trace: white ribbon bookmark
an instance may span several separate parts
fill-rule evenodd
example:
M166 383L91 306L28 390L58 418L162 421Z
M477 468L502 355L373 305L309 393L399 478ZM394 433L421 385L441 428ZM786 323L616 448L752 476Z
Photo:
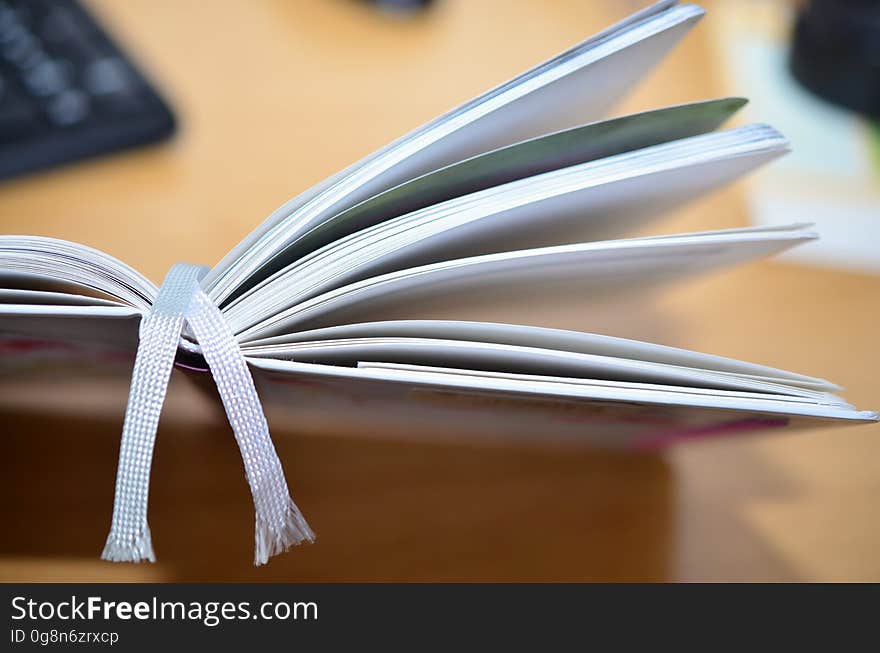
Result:
M199 283L208 268L182 263L171 267L150 312L143 318L122 434L111 529L102 555L103 559L113 561L155 561L147 515L150 470L158 423L184 324L188 324L209 366L241 453L255 508L255 565L266 564L268 558L304 541L314 541L314 535L291 498L280 461L271 440L265 416L249 370L232 332L219 309L201 289Z

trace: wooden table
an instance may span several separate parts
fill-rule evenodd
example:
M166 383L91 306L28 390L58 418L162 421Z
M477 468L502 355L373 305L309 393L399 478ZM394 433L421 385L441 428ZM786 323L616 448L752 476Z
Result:
M92 420L14 411L0 415L0 579L83 580L479 579L880 580L880 425L682 446L662 457L628 457L569 451L387 442L275 434L298 499L319 535L319 541L254 570L251 561L251 508L234 445L222 420L162 425L153 476L151 523L160 560L156 565L114 565L97 560L109 522L122 405L113 420ZM629 3L562 0L551 3L443 0L428 14L410 21L388 19L355 2L239 1L92 0L95 9L155 76L180 113L181 133L167 145L109 157L0 185L0 230L41 234L84 242L118 256L157 280L178 260L213 263L282 201L429 118L572 44L618 18ZM862 408L878 408L878 277L764 262L675 287L658 295L641 316L624 316L615 332L833 378L848 388L847 397ZM626 101L623 112L718 95L708 29L704 24ZM662 222L662 231L675 232L745 224L740 188L734 187L695 204ZM586 307L557 308L542 321L549 326L589 327Z

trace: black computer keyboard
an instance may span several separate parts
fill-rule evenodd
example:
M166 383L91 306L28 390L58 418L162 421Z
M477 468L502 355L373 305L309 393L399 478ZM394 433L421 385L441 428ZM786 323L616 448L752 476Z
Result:
M170 110L152 87L81 5L73 0L0 0L0 178L6 177L106 152L163 139L174 131L174 120Z

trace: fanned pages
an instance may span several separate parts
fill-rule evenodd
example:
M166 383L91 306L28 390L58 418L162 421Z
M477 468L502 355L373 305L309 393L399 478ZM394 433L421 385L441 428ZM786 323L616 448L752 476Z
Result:
M259 491L259 470L253 470L258 562L311 534L291 499L261 411L264 405L273 428L385 436L526 439L631 448L663 446L684 439L877 420L876 413L858 410L836 395L842 388L818 376L613 336L500 323L509 319L479 315L488 298L509 296L511 323L530 310L530 297L592 309L611 297L638 296L724 268L764 258L819 237L807 216L791 216L791 225L632 237L660 218L788 152L788 142L775 128L760 123L723 130L723 123L746 102L738 97L696 102L610 118L605 115L703 16L701 7L662 1L414 130L281 206L209 272L197 266L176 266L161 287L109 254L79 244L38 236L0 235L0 400L43 407L73 384L79 412L103 400L117 415L128 394L161 408L171 363L197 379L215 378L244 456L265 456L275 480L269 497ZM149 460L157 415L139 407L130 418L141 441L124 440L127 453ZM134 559L151 553L143 504L134 550L116 522L113 558ZM424 309L441 298L449 311L440 319ZM247 399L249 419L243 424L234 406L241 396ZM120 479L134 472L122 461ZM456 310L476 318L457 322ZM530 325L542 316L527 314Z

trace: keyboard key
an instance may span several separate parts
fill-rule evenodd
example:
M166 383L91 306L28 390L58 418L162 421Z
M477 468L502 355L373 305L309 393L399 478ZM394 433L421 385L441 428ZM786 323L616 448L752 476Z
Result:
M35 51L40 49L40 43L35 37L22 27L17 25L0 34L0 52L5 60L13 64L18 65Z
M52 123L59 126L68 126L83 122L87 119L90 113L90 104L88 95L79 89L68 89L52 97L46 104L46 113Z
M104 95L124 93L135 85L135 81L128 67L123 60L118 57L107 57L92 61L85 68L83 72L83 86L93 95Z
M68 61L44 59L24 74L23 79L29 90L35 95L43 97L58 94L71 86L73 67Z

